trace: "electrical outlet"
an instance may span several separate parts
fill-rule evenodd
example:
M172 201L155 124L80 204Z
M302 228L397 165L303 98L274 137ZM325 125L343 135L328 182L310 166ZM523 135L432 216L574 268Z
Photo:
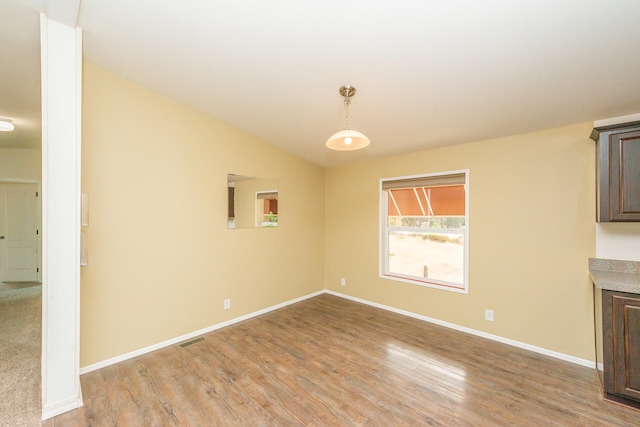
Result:
M340 282L341 286L346 286L346 280L345 278L341 278Z
M489 309L486 309L485 312L485 320L490 321L494 321L494 311Z
M224 300L224 309L226 310L230 309L231 305L231 301L230 298L228 298Z

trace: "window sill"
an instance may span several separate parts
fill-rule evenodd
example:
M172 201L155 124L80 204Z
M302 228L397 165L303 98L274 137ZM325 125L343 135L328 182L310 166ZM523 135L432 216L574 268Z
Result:
M384 279L393 280L416 285L426 287L437 289L464 294L468 294L468 289L463 285L458 285L450 283L442 282L435 281L426 279L422 280L418 279L414 279L398 275L388 274L380 274L380 277Z

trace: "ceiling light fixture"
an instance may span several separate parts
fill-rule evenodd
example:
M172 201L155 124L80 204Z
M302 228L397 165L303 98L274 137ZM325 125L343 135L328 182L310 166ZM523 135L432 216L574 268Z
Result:
M349 151L361 149L369 145L370 141L365 135L360 132L350 129L349 124L349 106L351 102L351 98L356 94L356 89L352 86L346 85L339 88L339 93L344 97L345 117L345 129L334 134L327 140L326 145L329 149L340 151Z
M12 131L14 130L14 126L12 122L10 120L4 119L0 119L0 131Z

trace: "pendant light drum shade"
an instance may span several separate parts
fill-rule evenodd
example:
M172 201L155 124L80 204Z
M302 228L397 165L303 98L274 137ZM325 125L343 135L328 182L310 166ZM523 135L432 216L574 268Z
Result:
M339 93L344 97L345 119L345 129L334 134L329 138L325 144L330 149L340 151L348 151L357 150L365 147L370 144L370 139L360 132L350 129L349 124L349 106L351 101L351 97L355 96L356 90L354 86L346 85L339 88Z
M349 151L364 148L370 144L370 140L362 133L351 129L347 129L338 132L333 135L327 140L326 145L330 149L338 151Z

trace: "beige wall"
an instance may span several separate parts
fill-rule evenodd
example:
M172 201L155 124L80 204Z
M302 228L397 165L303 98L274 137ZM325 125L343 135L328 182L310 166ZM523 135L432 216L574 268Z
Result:
M0 149L0 180L24 181L37 182L41 182L41 150L31 149Z
M595 148L589 137L592 125L587 123L561 128L369 161L326 170L326 254L325 285L327 289L580 358L594 360L592 288L587 269L587 258L595 255ZM470 231L469 294L460 294L379 278L379 179L383 178L460 169L470 169ZM495 322L484 321L484 312L487 308L495 311ZM347 278L347 287L340 286L340 277Z
M129 82L91 64L84 63L82 191L89 194L89 265L81 270L81 367L92 364L323 289L324 245L324 169L292 155L173 101ZM278 178L280 203L280 227L267 229L227 229L227 173ZM224 298L231 298L232 306L228 311L223 310Z

